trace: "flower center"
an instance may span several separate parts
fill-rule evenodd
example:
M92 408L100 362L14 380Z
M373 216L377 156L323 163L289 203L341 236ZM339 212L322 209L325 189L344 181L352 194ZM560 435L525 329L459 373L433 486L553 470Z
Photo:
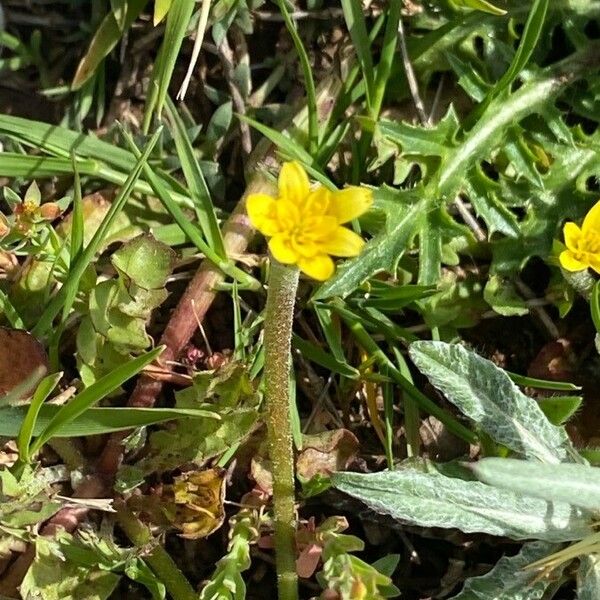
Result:
M583 237L582 242L583 242L580 246L580 250L586 251L592 253L600 253L600 233L594 230L586 232Z

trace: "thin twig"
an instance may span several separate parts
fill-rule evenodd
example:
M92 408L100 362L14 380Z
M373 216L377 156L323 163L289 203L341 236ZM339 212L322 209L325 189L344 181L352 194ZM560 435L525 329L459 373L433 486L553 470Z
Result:
M211 3L211 0L202 0L202 5L193 48L192 53L186 74L177 95L177 100L184 100L200 53L207 26Z
M400 41L400 45L404 68L412 98L419 118L423 126L428 127L429 125L429 119L426 112L423 101L420 96L418 83L415 74L408 52L404 28L402 19L400 19L398 23L398 33Z

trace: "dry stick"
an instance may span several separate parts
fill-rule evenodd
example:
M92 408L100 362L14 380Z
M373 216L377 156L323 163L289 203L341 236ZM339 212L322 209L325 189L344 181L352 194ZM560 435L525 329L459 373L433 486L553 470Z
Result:
M159 360L167 371L171 362L176 360L196 331L199 321L202 321L216 296L215 288L225 279L223 273L209 261L205 260L188 286L164 331L159 344L167 346ZM264 189L266 181L260 176L254 178L248 186L244 196L224 226L223 233L225 248L228 255L242 254L255 233L245 212L245 198L248 194ZM111 435L97 463L97 471L108 480L113 478L122 459L123 450L122 442L129 432L118 432ZM135 389L128 402L129 407L152 407L164 383L144 374L139 378Z

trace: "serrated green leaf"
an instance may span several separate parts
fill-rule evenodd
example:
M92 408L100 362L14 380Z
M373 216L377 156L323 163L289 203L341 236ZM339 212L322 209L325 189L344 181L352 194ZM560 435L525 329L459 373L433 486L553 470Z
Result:
M388 213L386 229L368 242L365 248L357 258L347 261L339 267L335 275L316 290L313 299L318 300L336 296L344 297L351 293L360 284L379 271L393 272L401 256L408 246L410 241L414 236L416 227L421 218L424 201L417 201L411 204L408 198L415 198L411 193L402 194L398 193L393 211L391 207ZM378 190L375 194L381 193L393 195L391 191Z
M568 460L576 460L576 454L564 429L551 424L535 401L521 392L508 375L491 362L459 345L440 342L419 341L410 345L409 353L414 363L447 398L498 442L527 458L553 464Z
M467 533L478 532L507 537L518 540L533 539L555 542L576 540L591 534L593 518L592 514L565 503L551 503L504 490L500 490L476 481L468 481L447 477L438 473L426 473L408 469L373 474L337 473L332 476L332 484L338 489L362 501L376 512L389 515L401 522L427 527L457 528Z

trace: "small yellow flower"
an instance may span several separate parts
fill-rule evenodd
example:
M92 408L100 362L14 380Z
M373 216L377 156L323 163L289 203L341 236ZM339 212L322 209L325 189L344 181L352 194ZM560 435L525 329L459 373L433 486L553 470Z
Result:
M304 273L317 280L324 281L333 275L336 266L330 256L345 257L358 256L365 242L359 235L342 225L358 217L372 205L372 192L360 187L349 187L340 191L332 192L321 186L311 190L307 173L298 162L286 162L282 167L278 182L278 197L274 198L266 194L251 194L247 199L247 209L250 220L259 231L269 238L269 248L274 258L284 264L297 265Z
M566 270L572 272L580 271L591 267L595 272L600 273L600 201L598 201L587 214L580 229L574 222L567 222L564 226L563 231L565 242L567 249L562 252L559 257L561 266Z

